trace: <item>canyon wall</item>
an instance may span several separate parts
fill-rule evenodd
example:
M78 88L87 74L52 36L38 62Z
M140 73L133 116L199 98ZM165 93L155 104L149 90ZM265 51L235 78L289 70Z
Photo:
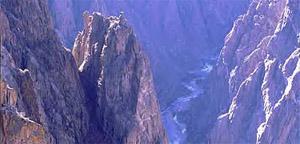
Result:
M146 53L150 57L154 80L160 103L163 109L177 98L187 94L182 87L182 82L189 71L199 70L203 63L203 58L213 58L219 52L222 47L224 38L231 28L236 17L243 13L247 8L249 0L190 0L186 1L182 0L165 0L161 1L141 0L128 0L124 1L116 0L49 0L51 10L55 28L64 41L65 45L71 49L74 39L83 26L80 15L86 10L91 12L98 11L106 15L118 15L122 11L134 29L137 36L144 48Z
M200 134L205 142L214 143L295 143L299 142L300 134L300 105L299 101L300 91L300 70L300 53L300 0L282 0L278 1L254 0L250 5L248 11L236 20L230 33L226 36L224 46L221 51L217 64L208 78L204 97L198 99L193 108L197 108L191 115L199 121L194 123L194 131L190 131L193 136Z
M80 72L80 76L86 95L89 100L91 113L98 113L96 121L103 129L104 133L112 137L114 143L167 143L167 138L160 119L160 112L153 83L149 62L142 50L135 36L131 27L127 23L127 21L122 14L118 17L106 17L99 13L94 13L90 15L86 11L84 14L84 30L78 34L73 47L73 54Z
M15 109L19 112L23 112L25 117L43 126L48 135L46 137L51 138L49 142L74 143L79 143L83 141L82 136L86 133L88 125L88 114L84 105L85 101L85 97L83 89L81 85L75 62L70 51L66 50L62 45L52 26L48 11L47 1L19 0L2 0L0 13L1 17L1 35L3 43L1 47L1 61L1 80L7 83L10 87L16 91L17 95Z
M153 143L158 142L167 143L166 136L160 120L159 106L157 102L148 61L137 42L132 30L129 26L119 24L119 18L105 18L97 13L93 17L87 16L88 27L78 37L73 53L64 47L55 30L49 15L48 4L47 0L0 0L0 7L1 61L0 102L0 143L82 143ZM86 37L87 41L81 41L80 37ZM76 53L83 55L79 59ZM79 64L83 67L78 69Z

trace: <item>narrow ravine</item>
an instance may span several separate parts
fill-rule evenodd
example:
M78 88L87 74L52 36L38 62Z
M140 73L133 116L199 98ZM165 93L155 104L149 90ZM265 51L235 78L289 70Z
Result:
M164 125L167 131L170 144L184 144L187 136L186 129L186 124L180 121L179 116L180 118L180 113L186 111L190 105L191 101L196 98L202 95L204 91L203 90L201 86L197 82L202 80L206 78L208 74L212 69L212 64L209 59L200 69L188 72L189 77L192 77L187 80L182 82L182 86L189 92L187 94L182 96L178 98L162 111L162 113Z

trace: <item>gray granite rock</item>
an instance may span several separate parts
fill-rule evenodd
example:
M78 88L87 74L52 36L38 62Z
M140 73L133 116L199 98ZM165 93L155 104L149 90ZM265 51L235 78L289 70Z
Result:
M0 5L1 59L1 87L0 104L1 108L0 139L2 143L167 143L167 138L160 119L160 113L153 84L149 63L142 51L131 28L126 23L125 17L105 17L96 13L91 16L85 12L84 19L86 24L84 30L78 35L73 53L69 50L64 48L54 29L48 13L48 3L44 0L1 0ZM72 31L72 25L65 31ZM70 23L67 19L64 24Z
M214 57L219 52L222 47L224 38L232 26L234 20L247 9L248 4L250 0L158 0L128 0L124 1L116 0L62 0L49 0L52 15L55 27L68 47L72 47L73 41L78 33L82 28L84 24L81 20L80 15L86 10L91 12L98 11L107 16L112 15L118 15L123 11L125 16L132 25L138 38L150 60L153 73L155 86L160 104L162 108L166 108L179 97L187 94L182 91L182 82L187 76L190 71L198 70L202 65L203 59ZM75 27L73 31L69 34L70 29L75 23ZM70 24L65 24L66 21L73 22Z
M43 127L46 138L54 138L48 143L81 143L88 128L88 114L85 105L85 97L83 89L81 85L75 62L70 51L66 50L62 45L52 26L48 12L48 8L47 1L39 0L40 1L30 0L0 0L1 37L4 44L1 47L1 80L5 81L12 88L16 90L17 96L16 108L18 112L25 113L26 117Z
M211 76L207 94L211 103L216 104L215 108L214 115L208 119L216 122L210 125L213 127L208 137L210 143L295 143L299 142L300 135L299 122L300 115L299 94L299 44L298 37L300 30L300 0L294 0L268 1L264 0L254 0L251 4L246 14L237 19L231 32L227 35L225 43L220 55L218 63ZM224 85L217 85L220 81Z
M85 25L83 31L79 33L74 44L73 53L79 69L82 82L86 95L89 99L90 107L90 113L96 113L97 117L94 117L95 126L101 127L102 132L111 139L112 143L167 143L167 139L160 117L160 112L153 84L152 76L148 60L142 51L140 46L135 36L131 27L127 24L125 19L121 16L117 17L106 17L99 13L94 13L90 15L87 13L84 14ZM97 143L97 141L89 140L92 143Z

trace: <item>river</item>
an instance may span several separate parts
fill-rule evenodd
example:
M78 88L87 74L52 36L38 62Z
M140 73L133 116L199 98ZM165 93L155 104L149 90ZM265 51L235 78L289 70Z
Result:
M183 86L190 92L178 98L173 102L165 109L162 112L163 119L164 125L168 134L168 136L170 144L184 144L187 136L186 133L186 124L182 122L178 119L180 112L184 112L189 107L190 103L190 101L202 95L203 94L203 90L199 84L197 84L197 81L200 81L206 78L208 73L212 70L212 65L207 63L205 63L203 67L197 70L191 71L187 73L193 77L186 81L182 82L182 86Z

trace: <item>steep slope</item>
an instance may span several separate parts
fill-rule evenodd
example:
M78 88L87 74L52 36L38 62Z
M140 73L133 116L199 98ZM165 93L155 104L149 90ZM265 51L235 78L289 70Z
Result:
M231 31L227 36L217 64L209 78L206 93L206 97L195 103L201 111L198 115L199 120L198 127L200 132L211 133L203 136L211 143L298 143L300 136L300 105L299 101L300 91L300 75L299 68L300 57L299 53L300 17L300 0L284 0L278 1L258 0L254 0L251 4L246 14L237 19Z
M37 129L41 132L46 131L46 135L45 139L52 139L46 143L79 143L83 141L82 136L86 133L88 125L88 114L85 108L84 92L81 85L75 62L70 51L66 50L62 45L52 26L48 12L48 7L47 2L42 0L38 1L32 0L2 0L0 3L0 19L1 41L4 43L1 46L1 81L5 82L17 92L16 106L12 106L15 111L25 113L24 116L29 118L31 121L21 119L13 113L10 117L6 117L7 113L6 111L1 122L9 121L19 123L16 125L2 125L4 128L11 129L15 126L20 126L21 130L20 135L28 134L32 130ZM8 143L11 135L7 136L5 131L4 136ZM38 143L41 141L27 141L27 143L35 142ZM7 134L11 134L18 139L18 136L8 132Z
M45 130L42 125L39 124L29 119L24 117L24 115L23 115L17 111L16 107L17 97L17 92L13 89L8 86L4 81L1 81L0 84L0 123L1 130L0 131L0 142L4 144L9 143L22 143L43 144L50 143L50 139L47 135Z
M114 143L167 143L167 139L160 118L159 106L156 99L156 95L153 84L151 72L148 60L141 50L131 27L126 23L126 19L121 15L118 17L105 17L99 13L94 13L90 16L86 11L84 14L84 27L83 31L79 33L74 44L73 53L79 69L82 83L85 89L85 93L89 100L90 112L92 113L96 112L98 115L92 119L95 123L95 126L101 127L102 132L111 137ZM87 140L91 143L96 142L92 140Z
M73 53L63 47L52 25L48 12L48 4L46 0L1 0L0 5L1 60L0 99L0 143L7 143L168 143L160 118L159 106L157 102L149 64L147 58L142 52L132 31L123 18L112 17L106 18L96 13L90 16L86 13L84 31L78 35Z
M106 15L117 15L123 11L135 30L138 37L146 52L150 59L154 76L154 80L161 106L165 108L177 98L188 94L183 89L181 84L189 71L199 70L202 65L203 58L212 57L222 48L224 36L229 32L236 17L244 12L247 8L249 0L182 0L128 0L124 1L116 0L49 0L56 29L60 32L67 46L71 47L73 43L69 41L70 37L74 39L78 31L82 29L83 25L82 21L78 16L82 14L84 10L93 11L99 11ZM61 22L69 22L71 24L65 24Z

